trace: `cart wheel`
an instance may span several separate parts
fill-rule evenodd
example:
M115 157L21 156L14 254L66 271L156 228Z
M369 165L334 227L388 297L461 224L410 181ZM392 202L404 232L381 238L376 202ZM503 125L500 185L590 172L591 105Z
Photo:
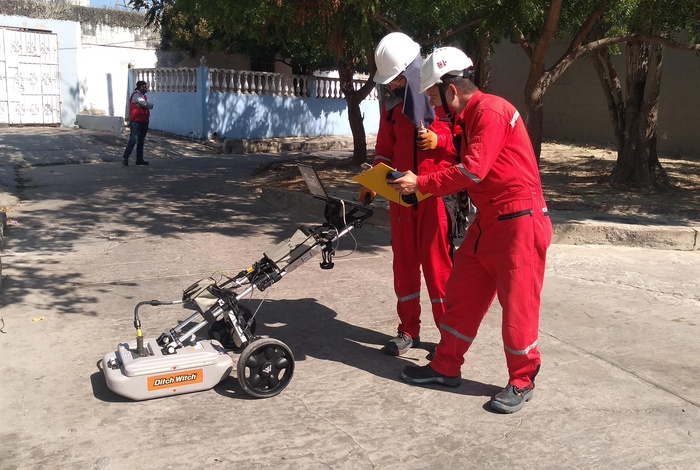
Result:
M294 358L290 349L283 342L270 338L258 338L245 347L238 360L237 371L238 380L244 390L250 395L257 398L266 398L278 395L288 384L293 376L294 366Z
M209 339L214 339L221 343L224 348L228 350L234 350L238 349L231 334L231 330L226 320L222 319L215 322L209 326L208 333ZM240 311L239 316L239 323L242 325L248 322L252 316L252 312L245 306L239 306ZM251 335L254 335L256 330L256 320L254 319L250 328Z

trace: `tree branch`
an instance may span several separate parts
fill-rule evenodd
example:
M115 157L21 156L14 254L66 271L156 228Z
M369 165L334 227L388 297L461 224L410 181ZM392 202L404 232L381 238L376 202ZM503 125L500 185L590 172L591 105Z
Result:
M700 51L700 44L683 44L666 37L650 35L635 35L635 39L639 42L645 42L657 44L670 48L691 51Z
M397 24L387 17L379 13L376 13L373 18L378 24L390 32L394 32L401 31L401 28Z
M468 21L460 26L456 28L446 31L443 33L436 36L424 37L419 38L414 40L419 44L424 45L433 44L437 42L441 41L473 25L483 21L481 18L477 18Z
M533 52L532 48L530 44L525 37L521 30L518 30L519 36L518 42L521 47L530 60L532 60Z
M580 46L585 39L590 33L606 9L607 0L602 0L600 6L594 11L590 13L585 22L579 30L574 38L571 42L571 45L567 53Z
M534 49L532 56L533 61L544 63L544 58L551 43L556 34L561 10L562 0L552 0L547 11L542 33Z
M542 79L550 83L563 74L563 73L576 58L580 57L578 50L585 39L591 32L606 9L607 4L607 0L602 0L598 8L590 13L581 27L571 41L568 49L552 67L546 71Z
M681 50L694 51L700 51L700 44L684 44L662 36L638 34L628 34L616 36L608 37L593 41L572 50L565 55L553 66L549 70L546 75L542 80L551 83L564 73L570 64L583 55L606 48L610 46L624 42L647 43L658 44L667 47Z

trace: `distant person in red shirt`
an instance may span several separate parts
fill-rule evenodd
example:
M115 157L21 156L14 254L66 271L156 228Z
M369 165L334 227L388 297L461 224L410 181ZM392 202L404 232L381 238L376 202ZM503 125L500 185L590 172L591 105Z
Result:
M148 131L150 112L154 105L148 101L146 94L148 91L148 84L144 81L137 81L135 90L132 93L129 100L129 118L130 136L123 157L123 165L128 167L128 161L134 147L136 144L136 165L149 165L149 162L144 160L143 152L144 148L145 138Z

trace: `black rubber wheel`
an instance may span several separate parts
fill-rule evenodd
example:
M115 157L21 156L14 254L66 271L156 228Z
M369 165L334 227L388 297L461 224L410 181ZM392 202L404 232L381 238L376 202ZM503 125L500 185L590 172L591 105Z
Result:
M268 338L258 338L245 347L239 358L237 368L237 378L243 389L250 395L257 398L268 398L278 395L288 384L293 376L294 368L294 357L288 346L279 340Z
M217 340L226 350L235 350L239 349L236 345L231 334L231 329L227 321L223 319L220 319L209 326L208 333L209 339ZM248 322L252 316L252 312L247 307L239 305L239 324L242 326ZM256 320L254 319L251 326L250 331L251 336L255 335L256 325Z

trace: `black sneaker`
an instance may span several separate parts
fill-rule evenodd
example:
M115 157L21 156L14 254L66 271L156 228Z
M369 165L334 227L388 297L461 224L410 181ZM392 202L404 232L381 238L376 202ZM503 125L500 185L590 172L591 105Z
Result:
M384 348L384 350L387 354L395 356L399 356L409 351L412 347L416 347L420 345L420 337L413 338L403 332L399 332L396 337L391 339Z
M148 166L149 164L149 162L144 160L136 160L135 164L138 165Z
M531 400L533 395L534 384L530 384L524 389L520 389L510 384L508 384L504 390L492 397L490 404L493 409L503 413L514 413L521 409L525 404L527 402Z
M124 158L122 161L122 165L124 166L128 166L129 165L128 160L129 159Z
M458 387L461 383L461 377L459 376L452 377L448 376L444 376L435 371L428 365L424 366L409 366L405 367L401 374L403 380L410 384L437 384L449 387Z

